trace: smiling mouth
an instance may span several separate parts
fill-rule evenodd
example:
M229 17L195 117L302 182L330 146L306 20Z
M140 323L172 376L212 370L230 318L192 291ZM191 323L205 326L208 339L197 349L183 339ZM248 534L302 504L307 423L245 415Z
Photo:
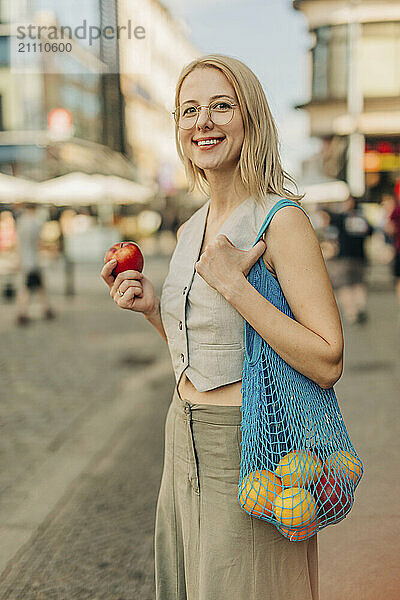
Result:
M202 140L193 140L193 143L198 147L204 149L208 149L216 146L226 139L225 137L220 137L222 138L210 138Z

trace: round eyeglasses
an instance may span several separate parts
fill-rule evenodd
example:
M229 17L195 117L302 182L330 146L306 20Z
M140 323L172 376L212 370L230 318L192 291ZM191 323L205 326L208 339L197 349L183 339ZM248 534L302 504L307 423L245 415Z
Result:
M196 125L199 117L201 108L207 108L209 119L216 125L227 125L232 119L234 115L234 111L238 106L238 104L224 100L217 100L207 105L196 105L189 103L185 103L178 107L173 113L177 126L182 129L191 129Z

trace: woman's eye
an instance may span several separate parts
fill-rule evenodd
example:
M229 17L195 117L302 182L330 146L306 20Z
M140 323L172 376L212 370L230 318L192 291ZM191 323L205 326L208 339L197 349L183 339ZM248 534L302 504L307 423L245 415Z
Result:
M231 106L228 102L222 101L218 101L220 102L216 102L212 107L213 109L220 110L227 110L231 108Z
M196 108L194 106L190 106L185 108L184 107L182 114L184 116L186 116L194 114L196 112Z

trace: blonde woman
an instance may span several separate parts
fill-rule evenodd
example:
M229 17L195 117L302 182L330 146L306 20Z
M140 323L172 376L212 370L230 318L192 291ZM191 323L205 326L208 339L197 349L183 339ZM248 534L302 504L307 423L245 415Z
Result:
M253 72L242 61L222 55L209 55L193 61L182 72L176 88L175 113L177 150L184 164L191 188L198 185L209 198L178 231L178 240L159 300L146 276L132 270L112 278L113 263L106 263L102 274L117 305L143 314L169 345L176 383L166 421L164 467L157 507L155 536L156 598L162 600L316 600L318 596L317 536L301 542L290 542L267 522L247 515L236 500L240 466L241 420L241 375L244 353L244 320L248 321L285 361L325 389L333 385L341 375L343 347L342 329L338 310L315 233L304 211L293 205L278 209L264 238L252 246L268 211L283 197L298 201L300 197L284 187L290 179L282 168L279 156L277 133L263 89ZM253 288L246 277L251 267L261 256L272 275L277 278L296 318L296 322L280 312Z

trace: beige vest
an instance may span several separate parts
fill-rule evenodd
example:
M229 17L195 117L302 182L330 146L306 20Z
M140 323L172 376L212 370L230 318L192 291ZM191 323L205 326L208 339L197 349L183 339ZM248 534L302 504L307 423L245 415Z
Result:
M163 285L160 300L161 319L166 333L174 371L177 384L184 371L197 390L203 392L241 380L244 355L244 320L240 313L218 292L207 283L195 270L195 264L199 259L210 202L209 199L185 224L170 262L169 271ZM248 250L253 246L258 232L268 212L280 198L275 195L269 195L262 206L251 197L241 203L226 220L217 234L223 233L239 249Z

